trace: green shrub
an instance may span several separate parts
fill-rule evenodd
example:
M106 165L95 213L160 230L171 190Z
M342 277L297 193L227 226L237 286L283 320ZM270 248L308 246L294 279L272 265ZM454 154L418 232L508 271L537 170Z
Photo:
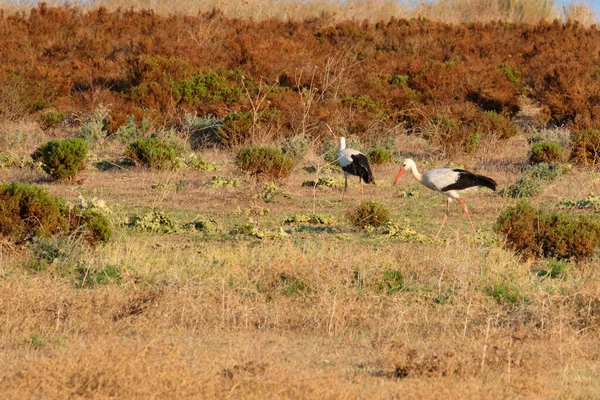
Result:
M393 269L386 269L384 272L380 282L378 286L378 291L390 295L401 291L404 287L404 278L401 272L397 270Z
M556 164L560 163L564 161L564 148L559 144L555 142L547 142L545 141L532 144L529 155L529 162L533 165L541 163Z
M52 236L68 235L75 233L75 237L82 237L90 244L104 243L110 240L112 236L112 231L109 223L104 215L96 211L71 209L63 199L57 196L51 196L43 189L33 185L19 182L0 185L0 235L14 242L20 242L35 238L46 238Z
M52 235L67 229L67 223L63 215L69 210L65 200L55 196L51 196L42 188L25 183L15 182L0 185L0 234L10 240L18 242L37 236L44 237Z
M388 164L393 162L393 156L392 152L384 148L380 147L376 147L369 152L369 158L372 163L376 165L381 165Z
M471 153L475 151L478 147L481 140L481 135L478 133L472 133L472 134L468 136L465 142L464 149L466 153Z
M147 119L143 119L138 126L135 121L135 117L131 114L127 119L124 125L123 125L118 128L116 133L111 136L111 138L121 142L122 143L129 143L135 140L145 137L148 132L150 127L150 123Z
M147 139L141 138L128 145L125 154L126 157L132 160L137 164L140 164L146 167L156 169L168 169L174 167L177 159L177 152L174 145L159 139L151 138Z
M485 288L485 293L489 296L495 299L499 304L506 303L514 304L519 302L523 299L517 286L513 283L505 281L500 281L502 282L497 282Z
M303 161L307 154L309 149L310 143L310 139L306 136L302 134L298 134L280 140L280 142L283 154L290 157L297 162Z
M585 130L571 133L571 139L573 146L570 158L576 163L581 166L596 166L600 161L600 130L594 129L585 129Z
M523 176L518 178L516 182L508 187L498 191L501 196L513 198L518 198L533 197L539 195L543 190L540 182L536 179L531 178L527 176Z
M570 268L570 263L564 260L549 260L546 264L546 268L544 268L537 270L537 275L540 277L545 277L556 278L564 275Z
M550 257L558 259L575 258L580 259L593 255L600 245L600 221L597 217L581 215L577 216L556 212L537 210L527 201L520 201L516 206L508 208L500 214L494 230L505 237L507 246L527 257Z
M390 217L389 210L385 208L382 204L375 202L363 202L361 205L354 209L348 211L347 216L351 223L355 226L361 228L369 226L377 227L389 221Z
M76 137L82 139L90 148L98 144L102 144L108 135L108 130L110 111L107 107L101 105L94 110L94 111L87 121L83 125L80 130L76 135Z
M79 224L84 233L84 237L90 244L107 243L111 239L113 234L112 231L111 226L106 216L96 211L90 210L86 210L81 213Z
M66 118L65 114L63 112L55 111L50 111L46 113L41 117L42 128L47 129L52 128L63 122Z
M85 168L85 158L87 157L88 147L85 142L78 138L72 138L64 140L52 140L41 146L32 154L33 160L42 162L42 169L56 180L65 180L73 178L79 172Z
M290 175L294 167L294 163L292 159L284 154L279 150L273 147L263 147L254 146L241 148L236 157L236 164L241 170L254 175L264 176L270 178L285 178Z
M528 168L524 173L524 175L533 179L544 181L552 181L560 176L565 174L568 170L567 166L563 165L553 165L542 162Z

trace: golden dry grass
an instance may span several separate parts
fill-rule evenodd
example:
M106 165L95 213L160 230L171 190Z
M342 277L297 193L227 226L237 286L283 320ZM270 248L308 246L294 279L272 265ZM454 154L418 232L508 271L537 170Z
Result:
M600 352L597 346L600 317L600 280L596 259L573 265L561 278L540 277L536 272L544 262L522 259L505 249L491 229L499 212L513 201L482 191L465 196L479 232L474 236L456 204L439 241L413 241L410 236L389 237L382 233L355 231L344 218L345 209L358 203L358 187L353 179L347 202L340 203L340 189L302 187L302 182L316 176L299 169L283 184L292 196L267 203L256 196L264 185L243 175L231 164L231 152L204 152L205 159L222 162L218 172L191 171L161 172L119 168L105 173L90 167L79 184L48 184L40 173L26 168L0 168L0 180L21 179L39 184L75 202L78 196L103 198L118 216L122 217L157 207L180 224L202 217L215 219L223 230L214 234L187 232L165 234L118 229L115 240L102 248L78 250L70 262L57 261L38 273L27 264L33 255L28 248L5 244L0 247L0 343L2 362L0 392L4 398L118 397L287 398L506 398L593 398L600 390ZM399 165L376 168L377 185L366 187L366 198L384 203L398 223L430 238L437 230L443 211L443 198L421 187L415 197L401 197L418 186L410 176L402 179L397 188L390 185ZM515 137L499 150L491 142L461 162L507 186L526 158L525 138ZM576 181L567 175L547 188L537 201L555 206L560 197L582 198L598 190L598 174L575 170ZM311 213L313 209L335 220L330 231L282 224L283 217ZM227 233L231 229L250 220L268 233L287 229L289 236L264 240ZM212 188L204 185L212 175L240 178L243 182L239 188ZM85 278L116 267L120 273L118 280L85 285ZM406 152L424 148L414 137L399 137L396 150ZM390 286L389 271L398 271L404 279L401 288ZM118 156L118 147L101 152L100 158ZM445 161L430 159L433 166L441 166ZM181 191L173 183L186 181ZM428 160L426 151L416 158Z
M517 23L533 23L557 19L563 21L578 21L586 26L596 23L597 19L589 5L583 2L559 9L553 0L440 0L419 3L388 0L354 0L350 1L322 0L298 1L266 0L213 0L207 1L189 0L174 2L159 0L97 0L86 2L69 2L70 5L88 9L104 7L110 10L122 9L151 10L161 15L170 15L174 14L195 15L200 12L209 12L219 9L226 17L260 20L272 18L287 20L300 20L328 15L333 23L345 20L368 20L374 22L396 18L427 18L432 20L450 23L471 22L486 22L501 20ZM30 10L33 4L29 2L1 1L0 8L10 13ZM51 5L62 5L63 1L51 0L45 2Z

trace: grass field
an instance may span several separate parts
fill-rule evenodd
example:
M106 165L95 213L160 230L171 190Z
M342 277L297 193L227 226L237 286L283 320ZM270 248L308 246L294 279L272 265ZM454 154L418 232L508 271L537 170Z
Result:
M108 217L114 233L110 242L91 248L77 229L50 237L17 239L4 229L13 220L0 212L0 399L47 398L402 398L428 399L509 398L594 399L600 392L600 252L565 259L527 258L510 250L506 237L496 233L500 214L519 201L499 193L526 193L533 207L598 220L600 208L600 79L600 33L587 6L558 10L553 1L443 0L417 5L385 0L321 1L230 0L226 1L99 0L80 4L0 2L0 202L8 184L21 180L69 200L65 213L96 210ZM390 152L394 163L374 166L375 184L365 187L365 201L375 201L390 211L391 222L359 230L347 218L362 201L356 178L342 202L343 174L334 160L329 166L324 157L340 135L365 154L376 148ZM460 167L495 179L500 191L478 190L464 195L478 232L474 233L457 203L439 237L435 237L444 213L444 197L427 189L406 174L395 187L391 185L404 157L412 157L422 171L445 166ZM237 150L248 145L270 145L307 153L285 180L256 179L235 166ZM51 181L33 152L51 139L75 138L89 149L86 169L68 181ZM151 138L178 153L176 167L161 171L142 168L124 160L128 145ZM546 177L533 178L529 152L535 142L548 145L559 167L535 170ZM531 185L508 190L522 177ZM533 213L538 228L550 220Z
M104 200L117 227L114 240L96 249L83 248L75 241L55 241L56 256L41 267L34 262L42 245L21 247L4 241L0 249L0 398L121 397L292 398L594 398L600 391L600 351L597 345L600 319L598 258L574 263L557 275L539 272L548 268L548 261L524 260L506 249L492 228L500 212L514 201L485 190L465 195L478 233L473 234L461 209L454 203L451 216L438 240L433 239L443 215L443 197L425 189L408 175L391 187L400 162L375 169L376 186L367 186L364 199L379 201L392 211L393 226L362 231L351 226L344 214L360 203L359 188L353 179L345 202L341 203L341 188L302 187L304 181L317 179L316 173L299 168L280 187L284 192L264 191L268 183L242 174L233 164L234 153L212 149L202 155L219 166L217 171L178 170L166 172L117 168L102 172L91 165L76 183L51 183L35 168L0 168L0 180L22 180L40 185L76 203L79 197ZM524 136L516 136L495 151L494 144L463 161L468 168L496 179L502 188L512 183L526 162L527 150ZM534 202L558 209L560 200L584 198L598 191L598 173L575 170L546 186ZM428 157L425 143L408 136L396 139L396 154L413 154L424 169L445 165L444 161ZM142 217L154 211L167 217L132 229L118 224L134 215ZM93 153L93 160L117 160L122 150L116 145ZM206 186L213 176L240 179L238 187ZM210 230L182 228L187 222L213 220ZM342 177L341 170L322 168L319 176ZM323 165L322 158L312 153L303 165ZM322 224L307 217L320 215Z

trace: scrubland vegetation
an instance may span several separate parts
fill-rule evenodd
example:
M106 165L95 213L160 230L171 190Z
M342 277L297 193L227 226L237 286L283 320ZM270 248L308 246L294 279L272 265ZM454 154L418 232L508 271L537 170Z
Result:
M600 135L600 31L590 24L589 9L577 5L560 14L547 2L481 2L441 1L416 7L380 2L247 2L209 5L148 3L145 11L136 3L90 3L74 6L1 4L0 31L0 393L7 398L117 397L282 398L594 398L600 391L600 216L599 177ZM444 212L444 199L408 177L391 186L403 157L412 157L422 170L444 166L467 169L496 179L499 193L484 190L465 194L477 234L456 205L438 239L434 238ZM351 179L345 202L341 201L344 179L335 157L338 136L370 158L377 184L366 186L363 204L357 179Z

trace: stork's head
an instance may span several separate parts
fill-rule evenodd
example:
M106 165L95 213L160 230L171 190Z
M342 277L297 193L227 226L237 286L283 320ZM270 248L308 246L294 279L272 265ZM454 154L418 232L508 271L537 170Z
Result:
M397 175L393 183L394 186L400 178L404 173L405 171L410 170L416 169L416 165L414 161L411 159L404 159L402 165L402 166Z

